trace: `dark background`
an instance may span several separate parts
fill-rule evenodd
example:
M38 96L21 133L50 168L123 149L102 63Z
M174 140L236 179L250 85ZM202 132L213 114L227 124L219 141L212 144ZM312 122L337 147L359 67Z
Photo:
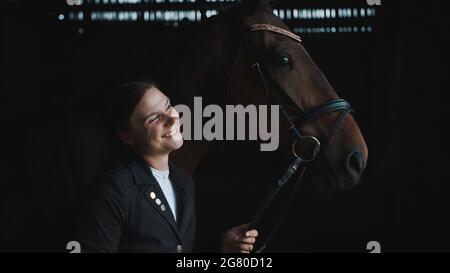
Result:
M356 110L356 117L369 148L368 167L360 184L355 189L325 198L307 187L299 191L271 247L272 251L309 251L366 252L366 243L373 240L379 241L383 252L424 251L449 251L450 247L448 147L443 132L446 127L449 108L444 96L448 91L449 24L446 10L440 1L383 1L376 9L376 17L365 20L358 18L323 22L341 26L372 25L372 33L344 33L302 34L305 47L341 97L349 99ZM178 28L162 24L113 22L105 23L57 21L57 15L68 10L65 1L35 1L3 0L1 10L1 70L0 147L0 251L17 252L31 252L65 251L66 243L74 238L77 211L86 186L109 160L108 143L102 129L102 108L109 91L118 82L134 76L151 75L163 84L168 80L165 76L182 52L194 23L182 22ZM260 171L274 164L269 155L236 155L239 144L221 144L206 155L196 175L200 196L201 211L217 209L218 216L240 209L250 212L253 204L232 203L232 199L243 200L258 180L268 179ZM336 7L367 7L366 1L278 1L275 6L305 8ZM234 192L210 183L216 172L222 172L225 166L234 170L242 181L253 181L241 187L242 192ZM231 202L223 204L207 199L206 191L222 192ZM285 21L291 26L315 27L316 21ZM199 1L194 6L205 10L205 2ZM247 219L237 217L232 224L238 224Z

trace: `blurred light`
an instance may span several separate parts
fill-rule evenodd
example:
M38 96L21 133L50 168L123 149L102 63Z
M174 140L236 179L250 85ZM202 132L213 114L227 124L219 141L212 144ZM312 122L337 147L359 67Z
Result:
M279 14L280 19L284 19L285 17L285 11L282 9L280 9Z
M287 20L291 19L291 10L289 9L287 10L286 11L286 19L289 19Z

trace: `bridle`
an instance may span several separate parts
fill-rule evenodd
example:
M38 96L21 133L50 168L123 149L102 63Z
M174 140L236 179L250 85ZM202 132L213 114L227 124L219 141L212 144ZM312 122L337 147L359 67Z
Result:
M240 46L236 58L235 65L239 56L241 46L243 46L249 57L251 62L251 69L256 73L258 78L262 84L266 95L269 96L273 104L278 105L284 120L286 121L288 130L291 132L292 144L292 152L295 159L288 167L271 191L268 193L256 212L251 222L251 228L256 226L264 212L281 189L298 170L301 169L299 176L287 201L284 206L272 231L260 248L254 250L254 252L262 252L274 235L286 212L294 196L295 191L303 176L309 164L317 158L324 155L324 151L336 132L338 128L346 116L353 111L349 103L343 99L338 99L332 100L312 108L307 111L302 110L288 95L285 91L256 58L249 40L247 34L258 31L266 31L287 37L301 43L302 41L300 37L291 32L275 26L267 24L254 24L247 28L241 27L240 32ZM300 128L314 119L332 112L340 111L340 113L332 128L328 137L322 145L315 136L303 136L300 132ZM280 95L285 95L297 109L301 115L294 123L290 118L272 89L270 87L269 83L279 90ZM298 154L295 149L298 142L304 143L308 142L314 145L309 155ZM233 65L229 86L233 76L235 67Z

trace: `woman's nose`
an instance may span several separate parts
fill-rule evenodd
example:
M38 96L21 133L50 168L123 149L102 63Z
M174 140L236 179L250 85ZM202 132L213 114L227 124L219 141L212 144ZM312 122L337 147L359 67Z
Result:
M179 114L175 108L173 107L172 107L170 112L170 116L176 119L179 119Z
M179 113L175 110L176 109L172 107L172 108L166 117L167 122L167 126L172 126L179 118Z

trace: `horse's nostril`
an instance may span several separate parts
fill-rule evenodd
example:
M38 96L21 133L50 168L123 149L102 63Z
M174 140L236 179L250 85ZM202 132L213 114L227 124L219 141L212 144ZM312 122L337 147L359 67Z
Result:
M360 174L363 170L365 166L364 160L362 154L358 151L354 151L349 157L347 162L347 166L349 170L349 171L354 172L358 174Z

